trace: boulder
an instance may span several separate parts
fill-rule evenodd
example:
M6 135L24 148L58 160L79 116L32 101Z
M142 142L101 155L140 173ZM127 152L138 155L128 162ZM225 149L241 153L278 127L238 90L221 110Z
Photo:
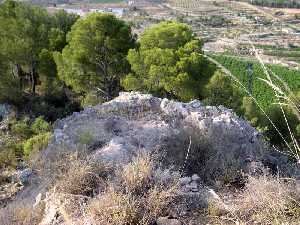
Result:
M216 176L222 177L224 168L234 163L236 170L246 169L249 162L260 160L265 148L263 140L258 132L247 122L238 117L230 110L222 106L204 106L200 101L193 101L189 103L178 102L166 99L161 99L148 94L142 94L135 92L124 92L118 97L109 102L85 109L55 123L53 138L44 153L44 157L60 152L62 148L72 151L85 148L89 150L91 160L100 160L110 162L114 164L124 164L130 162L133 157L140 153L165 152L165 160L183 169L196 168L192 165L192 159L199 160L194 157L202 157L202 150L208 146L211 157L206 160L209 167L204 169L200 176L204 174L212 179L217 180ZM198 149L191 149L190 158L186 157L188 148L187 144L189 137L193 147L197 142ZM185 159L188 164L187 168L183 168ZM198 173L200 171L189 171Z
M228 171L235 171L246 170L252 162L261 161L266 148L262 137L250 124L237 116L230 110L222 106L206 106L199 101L193 101L189 103L184 103L166 99L161 99L148 94L142 94L135 92L124 92L118 97L106 103L85 109L61 120L56 121L54 125L54 134L47 148L41 151L40 163L42 164L40 173L44 178L45 182L39 180L40 185L31 189L30 195L33 199L33 205L45 204L44 216L41 225L64 224L62 216L66 213L62 206L77 204L72 208L80 209L80 205L84 205L86 201L85 196L67 196L48 189L47 185L51 178L56 179L51 166L56 166L57 160L62 159L62 153L71 153L83 150L91 164L96 161L111 164L116 168L131 162L139 154L148 153L156 157L164 170L157 170L152 179L158 179L160 185L164 186L176 177L178 181L179 189L171 205L174 205L173 217L161 217L155 222L159 225L182 225L180 221L176 219L188 212L207 207L210 202L216 203L222 210L226 208L219 196L211 189L203 184L209 181L214 182L228 175ZM81 220L80 210L71 210L68 214L72 219L72 224L93 224ZM25 184L32 174L32 170L24 170L19 178Z

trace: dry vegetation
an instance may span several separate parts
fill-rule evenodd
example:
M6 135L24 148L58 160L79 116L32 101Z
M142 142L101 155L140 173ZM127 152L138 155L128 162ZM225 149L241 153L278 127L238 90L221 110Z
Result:
M289 179L283 179L267 174L265 174L258 177L249 177L248 181L244 189L233 198L230 199L228 210L227 214L220 215L218 210L215 210L214 206L210 205L208 213L209 216L215 224L298 224L300 217L300 193L295 184L295 180Z
M34 207L22 202L16 202L8 207L1 210L0 219L3 225L30 225L39 224L44 217L45 204L59 204L59 218L67 223L74 224L82 224L88 221L93 224L107 225L146 224L153 224L160 216L168 216L175 210L184 211L180 204L181 198L181 191L179 187L179 172L162 171L149 155L140 155L131 163L113 169L102 164L90 164L85 160L73 156L68 158L70 165L64 170L60 170L59 178L50 191L52 197L40 202ZM300 193L294 179L284 179L265 173L257 177L249 176L244 188L234 192L231 197L226 191L227 197L222 195L223 204L220 208L220 202L210 202L205 214L200 209L185 213L185 216L177 218L183 222L195 221L199 224L297 224L300 218Z
M35 208L31 205L25 202L16 202L12 204L5 208L0 210L0 220L2 225L30 225L39 224L41 221L43 216L44 204L40 204L39 206Z
M167 215L170 206L178 191L175 177L170 180L166 180L155 172L154 165L149 156L138 156L136 160L120 169L117 173L117 176L115 181L108 184L106 191L90 201L88 205L88 214L99 224L152 224L158 217Z

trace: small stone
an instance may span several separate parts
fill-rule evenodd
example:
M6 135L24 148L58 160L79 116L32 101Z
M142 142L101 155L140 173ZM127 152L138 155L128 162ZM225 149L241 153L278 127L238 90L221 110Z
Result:
M29 182L30 177L32 174L32 170L28 168L24 170L19 173L19 177L20 181L23 185L26 184L30 183Z
M181 185L185 185L189 184L192 180L192 178L190 177L183 177L179 179L179 181Z
M184 188L186 192L189 192L193 187L192 186L188 184L188 186L187 184Z
M218 194L212 189L208 189L208 197L213 200L220 200L220 198Z
M41 201L42 199L42 194L40 193L36 196L35 200L35 204L34 202L33 208L37 207Z
M187 192L190 191L197 190L198 193L198 184L196 182L192 181L191 183L186 185L185 187Z
M193 181L190 183L191 188L193 189L197 188L198 190L198 186L197 182Z
M202 104L199 100L195 100L191 102L190 101L190 105L194 108L198 108L202 106Z
M200 178L197 174L193 174L195 175L192 175L192 180L195 181L199 181L200 179Z
M194 188L190 191L195 192L199 192L199 189L198 188Z
M157 225L182 225L182 224L179 220L175 219L171 219L167 217L159 217L156 222Z

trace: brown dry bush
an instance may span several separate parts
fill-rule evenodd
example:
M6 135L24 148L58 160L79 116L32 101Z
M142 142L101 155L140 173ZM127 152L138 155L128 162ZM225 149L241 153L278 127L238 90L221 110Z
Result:
M225 216L221 217L216 217L212 220L217 224L260 224L264 225L287 224L299 224L300 218L300 193L296 191L295 182L291 179L283 179L266 174L258 177L250 177L243 192L234 199L231 204L229 213Z
M90 163L85 160L77 160L69 161L69 167L64 169L67 170L63 172L59 175L59 179L55 185L57 192L68 194L77 195L92 196L98 191L105 187L105 180L109 173L109 168L105 165L101 163Z
M300 222L300 201L299 197L296 192L294 185L279 178L274 177L266 175L264 175L257 178L253 177L250 177L245 190L241 197L238 209L239 213L245 217L250 217L250 219L257 221L261 223L270 224L280 224L289 222L292 223L296 219Z
M129 224L133 225L144 224L151 224L160 216L166 215L169 207L172 202L175 195L178 190L176 182L174 180L165 185L155 178L155 167L149 156L138 156L133 162L123 167L117 174L116 178L105 192L100 194L97 198L93 199L89 202L87 213L95 220L97 224L106 225L110 224L115 225L122 225Z
M42 219L43 215L44 208L44 204L41 204L35 208L34 208L29 204L25 202L17 202L13 204L11 204L7 207L0 210L0 217L1 225L36 225L40 223Z
M117 192L111 188L97 198L93 199L89 202L88 210L88 214L95 220L97 224L104 225L109 224L113 225L124 224L138 224L138 201L132 196L128 194L123 194Z
M147 156L138 156L133 162L126 165L120 170L118 172L119 181L121 182L123 188L129 193L143 192L146 187L147 189L151 182L153 171L153 165L151 161L150 156L146 155Z

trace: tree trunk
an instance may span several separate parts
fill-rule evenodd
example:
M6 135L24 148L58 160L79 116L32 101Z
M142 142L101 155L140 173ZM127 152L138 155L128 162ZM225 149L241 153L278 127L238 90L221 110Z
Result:
M19 77L19 87L22 92L23 86L23 74L21 66L18 64L16 64L16 75L18 79Z
M109 77L108 68L108 66L106 62L100 62L101 66L98 68L99 74L102 74L103 76L103 92L105 100L108 101L112 99L112 94L111 81Z
M37 93L36 92L37 75L36 66L36 62L34 62L36 61L32 62L30 74L31 88L32 95L33 94Z

